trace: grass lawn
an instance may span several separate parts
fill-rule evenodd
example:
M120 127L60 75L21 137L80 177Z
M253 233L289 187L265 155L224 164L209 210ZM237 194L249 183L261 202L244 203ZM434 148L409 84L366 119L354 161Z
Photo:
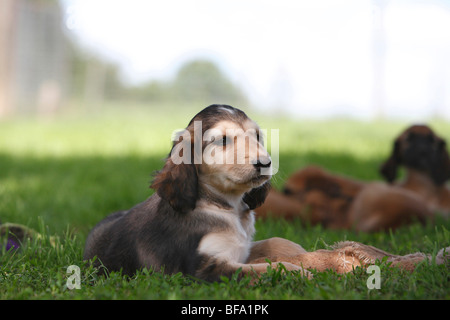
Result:
M150 196L153 191L148 188L152 172L161 168L170 149L173 130L185 127L195 112L192 108L178 109L168 107L157 110L130 106L125 109L113 108L106 113L83 116L63 116L57 119L17 119L0 121L0 221L26 224L43 234L43 239L35 240L16 253L0 253L0 299L290 299L450 299L448 268L424 262L413 274L389 268L381 261L381 289L368 290L366 283L370 275L360 268L351 274L338 275L333 272L316 273L314 279L306 280L295 274L282 275L279 270L272 270L251 287L247 278L239 282L233 279L219 283L204 283L180 274L170 275L143 270L130 279L115 272L107 278L97 275L95 270L82 260L84 241L90 229L110 212L128 208ZM260 115L252 110L246 112L265 129L279 129L280 168L273 180L274 187L280 187L287 176L305 165L316 164L338 173L364 180L380 180L377 168L390 152L393 139L409 124L398 122L361 122L346 120L310 121ZM436 254L439 249L450 245L450 221L442 221L424 226L412 225L393 232L370 234L339 230L326 230L319 226L307 226L298 221L257 221L256 240L277 236L283 237L299 243L307 250L326 248L337 241L348 240L360 241L400 255L420 251ZM69 265L79 265L81 274L81 289L69 290L66 285L69 276L66 272ZM450 124L434 121L432 127L450 142Z

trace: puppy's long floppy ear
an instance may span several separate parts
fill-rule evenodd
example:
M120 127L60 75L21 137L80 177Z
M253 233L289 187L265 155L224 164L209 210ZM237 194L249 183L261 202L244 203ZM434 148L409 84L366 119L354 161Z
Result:
M390 183L391 183L396 179L398 166L401 165L400 144L400 138L398 138L394 143L393 149L392 152L390 156L380 168L380 172L383 177Z
M168 202L173 209L180 212L185 213L195 208L196 203L198 196L198 178L196 168L192 161L182 161L176 165L173 160L173 152L170 153L162 170L157 173L151 185L151 188L155 189L160 197ZM172 150L175 150L176 144ZM188 148L192 148L189 144Z
M441 185L450 179L450 157L446 147L446 143L444 139L439 139L438 144L438 155L436 160L436 164L433 167L431 171L431 176L433 180L437 185Z
M248 192L244 194L243 201L248 205L250 210L252 210L262 205L264 202L266 198L271 187L270 182L266 182L266 183L260 186L261 187L254 188Z

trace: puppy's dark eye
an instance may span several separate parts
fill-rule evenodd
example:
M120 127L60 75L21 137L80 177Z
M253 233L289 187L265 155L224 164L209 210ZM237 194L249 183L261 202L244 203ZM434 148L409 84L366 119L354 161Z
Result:
M257 133L257 141L263 145L264 147L264 138Z
M225 146L230 143L231 140L226 136L222 136L220 139L220 137L216 138L216 140L214 142L215 145L221 146Z

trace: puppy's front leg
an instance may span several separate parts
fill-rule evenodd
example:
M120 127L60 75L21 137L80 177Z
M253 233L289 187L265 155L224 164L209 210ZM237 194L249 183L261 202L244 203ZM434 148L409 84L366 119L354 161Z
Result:
M258 241L253 243L250 249L250 254L242 268L243 272L248 273L252 272L258 274L264 273L267 271L268 263L264 263L266 258L270 259L276 257L276 262L271 262L271 268L277 268L281 262L287 271L301 271L304 276L311 277L311 273L300 266L283 260L286 258L299 255L308 252L299 245L289 240L277 237L274 237L269 239Z
M299 245L289 240L277 237L273 237L268 239L254 242L251 247L249 256L246 262L251 264L254 260L263 258L278 257L280 260L283 257L288 257L306 253L307 251Z
M282 256L295 256L306 251L300 246L290 241L280 238L273 238L261 241L250 243L249 253L248 258L243 249L241 242L237 241L233 242L226 234L211 234L202 239L198 252L204 256L196 272L196 276L207 281L219 281L221 276L231 277L239 269L241 269L241 275L253 275L258 276L263 273L266 273L269 265L264 259L276 256L281 258L270 264L271 268L276 268L281 262L288 271L300 270L304 274L309 276L309 272L304 270L301 266L283 260Z

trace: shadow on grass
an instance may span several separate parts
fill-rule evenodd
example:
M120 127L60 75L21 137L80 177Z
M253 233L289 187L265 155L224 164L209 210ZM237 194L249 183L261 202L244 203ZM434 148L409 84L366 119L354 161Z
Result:
M69 226L83 232L87 232L93 225L110 212L128 208L146 199L153 192L149 187L153 172L163 166L163 155L153 157L132 155L120 157L107 157L99 156L60 158L44 157L16 157L0 153L0 220L4 222L12 222L25 224L33 228L37 228L37 217L42 217L52 233L64 230Z

